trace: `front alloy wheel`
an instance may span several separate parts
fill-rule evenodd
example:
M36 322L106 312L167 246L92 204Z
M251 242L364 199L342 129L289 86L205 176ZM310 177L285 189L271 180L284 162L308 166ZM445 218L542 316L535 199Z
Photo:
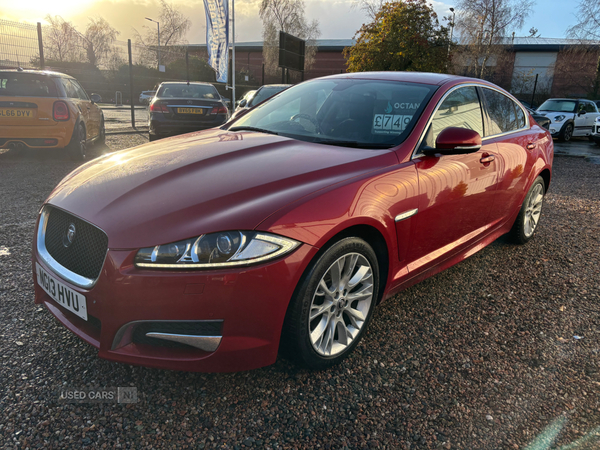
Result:
M561 141L567 142L571 140L573 133L573 124L571 123L567 123L569 124L566 124L559 137Z
M320 355L329 357L338 355L344 352L357 336L364 325L373 301L373 271L367 259L359 253L348 253L336 260L322 277L312 299L308 324L310 340L314 350Z
M379 280L377 258L371 246L360 238L346 238L334 244L311 266L298 287L291 304L286 321L284 341L290 346L294 356L310 368L323 369L339 362L349 354L358 343L364 332L372 315L377 299Z

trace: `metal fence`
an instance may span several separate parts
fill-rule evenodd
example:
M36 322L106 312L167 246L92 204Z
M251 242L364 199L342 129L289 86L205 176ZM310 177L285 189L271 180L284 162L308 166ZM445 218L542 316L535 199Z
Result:
M0 20L0 67L15 67L40 68L40 42L38 32L39 25L24 24L5 20Z

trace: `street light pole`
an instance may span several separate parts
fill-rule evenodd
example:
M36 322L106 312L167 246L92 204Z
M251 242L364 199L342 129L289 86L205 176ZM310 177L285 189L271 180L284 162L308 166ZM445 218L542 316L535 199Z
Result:
M153 22L157 24L157 34L158 42L157 53L158 65L158 69L160 72L160 26L159 22L147 17L145 19L149 21Z
M451 32L450 39L448 43L447 60L448 61L449 59L450 52L450 48L452 41L453 37L453 33L455 18L455 12L454 8L449 8L452 13L453 13L453 17L451 25ZM448 63L447 61L447 70L448 68Z

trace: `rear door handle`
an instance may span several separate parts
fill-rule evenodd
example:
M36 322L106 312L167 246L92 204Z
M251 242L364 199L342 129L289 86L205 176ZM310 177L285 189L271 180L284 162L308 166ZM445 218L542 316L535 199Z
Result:
M489 156L485 156L480 159L480 162L484 164L488 164L494 161L495 160L495 156L493 155L487 155Z

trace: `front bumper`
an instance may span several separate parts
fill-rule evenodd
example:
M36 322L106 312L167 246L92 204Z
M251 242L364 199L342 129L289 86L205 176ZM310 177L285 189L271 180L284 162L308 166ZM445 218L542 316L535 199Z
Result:
M59 305L35 282L35 303L44 305L66 327L82 339L98 349L98 356L105 359L144 366L176 370L210 372L229 372L253 369L274 363L277 356L280 336L287 307L301 275L316 252L316 248L304 244L288 256L268 264L224 270L196 271L170 271L140 270L132 264L137 250L109 250L100 275L94 286L88 290L80 288L60 277L40 258L34 244L33 255L34 282L36 262L69 287L86 297L88 320L84 320ZM185 336L190 332L178 332L173 328L182 325L208 330L202 334L195 333L197 345L183 343L183 338L158 339L146 332ZM143 339L139 339L139 326L146 326ZM149 323L165 324L166 329L153 328Z

